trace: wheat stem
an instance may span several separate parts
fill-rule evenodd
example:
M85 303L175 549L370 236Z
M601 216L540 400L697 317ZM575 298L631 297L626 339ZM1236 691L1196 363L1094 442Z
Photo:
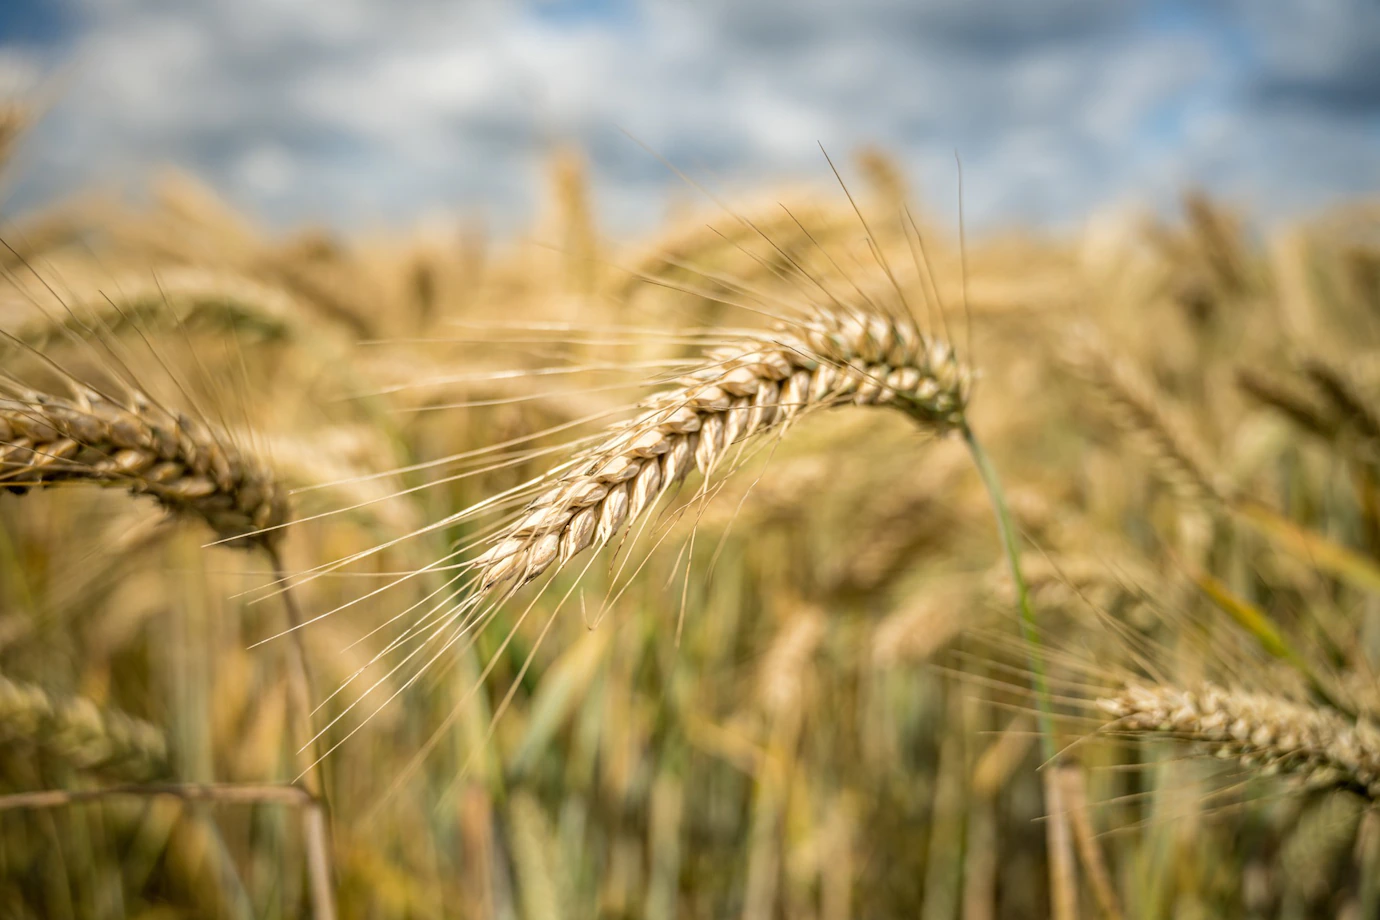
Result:
M289 626L288 674L289 698L294 711L294 722L308 765L299 779L308 798L303 808L303 829L311 888L314 920L332 920L336 916L328 807L325 798L321 759L315 755L316 747L311 730L311 674L300 627L303 621L277 546L269 545L267 549L272 565L275 583L283 585L282 595Z
M1072 839L1060 775L1065 766L1057 765L1044 772L1043 783L1048 818L1046 826L1046 842L1048 851L1050 891L1050 913L1053 920L1078 920L1078 879Z
M1058 773L1065 807L1081 863L1086 871L1090 887L1104 920L1124 920L1111 878L1088 813L1085 776L1082 767L1077 765L1067 765L1060 768Z
M1015 532L997 472L967 421L961 425L962 433L991 501L1007 563L1010 570L1037 703L1043 757L1047 763L1058 758L1058 747L1054 730L1053 709L1042 647L1027 586L1021 570Z
M228 804L268 804L305 805L310 803L310 795L299 786L274 784L238 784L136 783L81 790L46 790L0 795L0 812L17 809L33 809L54 808L123 796L138 797L170 797L188 801Z

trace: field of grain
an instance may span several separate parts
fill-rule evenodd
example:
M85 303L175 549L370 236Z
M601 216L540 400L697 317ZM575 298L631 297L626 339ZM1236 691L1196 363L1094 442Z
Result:
M349 239L311 227L284 235L259 229L191 176L168 175L138 204L92 195L2 222L0 303L0 918L673 918L1378 917L1380 909L1380 361L1380 205L1363 202L1268 232L1212 195L1190 190L1172 218L1109 210L1077 233L960 233L943 189L914 190L883 152L836 158L844 184L777 190L680 215L641 240L601 235L578 152L553 155L542 220L512 240L465 229ZM997 506L1007 507L1017 567L1006 564ZM0 158L25 121L19 108L0 125ZM986 456L1000 486L991 494L974 459Z

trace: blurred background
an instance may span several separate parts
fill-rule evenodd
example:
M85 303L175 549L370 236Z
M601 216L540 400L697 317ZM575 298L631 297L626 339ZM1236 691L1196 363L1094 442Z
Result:
M1380 916L1380 822L1375 789L1288 753L1272 757L1186 731L1124 730L1097 701L1136 685L1171 695L1214 683L1372 739L1380 692L1380 7L1374 0L697 2L367 3L362 0L0 0L0 609L0 918L322 918L301 802L189 801L112 784L280 786L300 776L301 717L286 621L264 552L208 544L206 523L112 488L23 489L35 429L24 420L76 380L186 411L291 491L296 522L281 540L289 573L362 556L293 590L311 625L302 632L326 759L320 779L331 822L325 860L341 918L433 918L1136 918ZM384 648L447 590L435 563L475 539L480 523L454 516L546 470L568 439L647 395L645 369L697 358L693 332L756 324L734 301L800 306L803 270L841 290L881 283L873 253L883 253L912 291L923 282L902 210L913 213L960 354L979 375L969 413L1006 483L1054 683L1063 766L1044 766L992 508L961 442L920 436L899 412L819 412L746 464L702 514L667 515L661 546L591 565L578 590L567 572L425 666ZM957 152L962 156L966 240L959 234ZM845 198L818 146L828 149L857 204Z
M1160 2L899 0L677 3L586 0L517 3L222 0L8 0L0 14L0 81L25 85L43 81L53 108L25 145L21 161L40 166L10 180L8 210L23 209L96 182L135 187L150 169L169 164L192 170L246 212L279 225L307 220L352 228L464 211L510 232L537 207L536 170L554 144L573 144L587 153L600 221L621 232L653 227L686 186L621 132L628 132L696 177L726 191L821 175L817 141L840 154L863 142L881 145L951 213L956 149L967 168L966 206L974 223L1078 224L1094 207L1125 199L1165 206L1185 184L1206 185L1270 218L1313 208L1380 184L1380 12L1370 0Z

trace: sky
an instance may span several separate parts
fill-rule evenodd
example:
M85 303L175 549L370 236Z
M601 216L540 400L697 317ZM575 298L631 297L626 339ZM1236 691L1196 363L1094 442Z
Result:
M544 194L543 165L553 148L574 143L589 157L597 213L604 226L627 235L654 224L687 188L658 157L730 196L830 176L819 145L843 159L863 143L892 151L934 208L955 198L955 150L962 156L966 215L975 225L1075 225L1100 208L1132 202L1164 207L1186 184L1207 187L1269 220L1311 213L1350 195L1380 192L1380 0L693 0L458 0L0 0L0 90L36 88L51 105L5 178L0 215L9 216L94 186L136 190L163 166L190 170L252 216L276 227L315 222L351 230L461 214L500 227L521 227Z

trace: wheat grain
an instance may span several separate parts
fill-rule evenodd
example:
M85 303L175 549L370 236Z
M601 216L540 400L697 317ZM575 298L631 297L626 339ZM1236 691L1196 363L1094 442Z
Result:
M1162 734L1204 744L1219 758L1237 761L1240 765L1267 774L1279 773L1295 776L1312 788L1345 788L1372 800L1380 799L1380 730L1366 720L1354 722L1333 710L1299 703L1280 697L1205 684L1192 690L1168 686L1130 686L1117 696L1098 700L1099 707L1117 719L1109 728L1115 732L1150 735Z
M137 392L125 406L91 390L79 387L74 398L68 399L28 389L14 389L10 397L0 399L0 488L19 493L68 481L83 481L127 488L133 493L151 495L171 512L201 517L223 541L272 547L288 518L287 497L267 468L224 443L205 426L184 415L168 412Z
M930 430L941 432L961 425L970 387L970 373L945 342L927 340L912 325L877 314L861 315L823 310L801 326L746 337L741 343L712 350L703 364L643 404L641 413L633 421L611 428L605 438L566 467L569 471L494 538L489 549L476 560L483 592L513 578L519 586L592 546L603 546L695 468L708 476L733 444L819 407L844 404L897 406Z

